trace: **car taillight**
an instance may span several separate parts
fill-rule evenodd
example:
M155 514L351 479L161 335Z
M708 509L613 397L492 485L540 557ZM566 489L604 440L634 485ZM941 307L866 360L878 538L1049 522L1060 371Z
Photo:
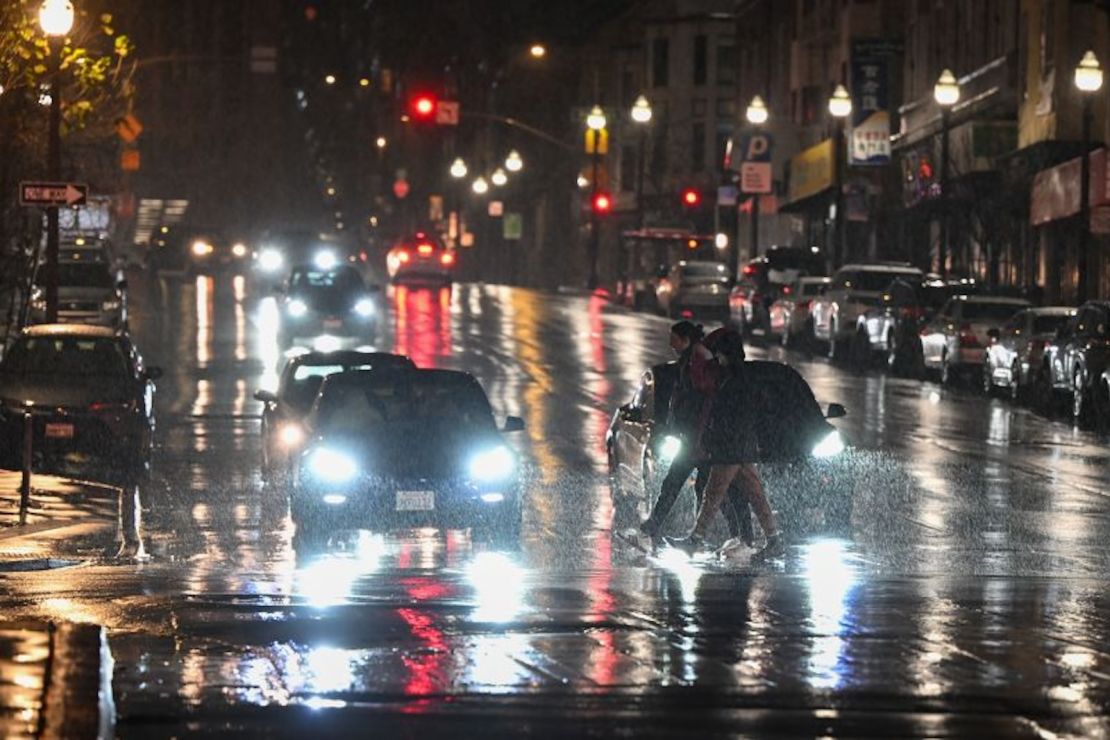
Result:
M742 274L749 276L755 274L755 267L749 265L742 268Z
M432 254L435 248L430 244L420 244L417 248L418 253L423 256L426 256Z
M115 413L125 411L129 409L129 404L116 402L94 402L88 406L89 412L98 413Z
M972 330L970 325L966 324L960 327L959 340L960 347L978 347L980 344L979 340Z
M411 258L410 254L406 251L402 251L397 255L397 259L400 263L404 264L409 262Z
M455 262L455 256L451 253L444 253L440 259L441 263L445 266L452 266Z

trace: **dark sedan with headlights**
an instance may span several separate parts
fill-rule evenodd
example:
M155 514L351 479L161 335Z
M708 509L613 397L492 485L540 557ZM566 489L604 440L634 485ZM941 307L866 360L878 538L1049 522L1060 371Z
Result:
M390 372L354 371L331 375L325 380L304 426L308 441L294 469L290 509L301 541L317 541L337 526L376 528L410 527L473 528L481 534L511 543L518 540L521 526L520 474L517 457L502 439L502 433L523 430L523 420L510 416L502 429L497 427L486 393L471 375L457 371L415 369Z
M145 367L141 357L126 335L108 327L44 324L25 329L0 362L0 428L6 465L18 465L26 413L32 415L33 443L36 459L50 463L76 458L80 462L93 458L133 467L145 465L151 454L154 429L153 383L162 373L157 367Z
M832 403L824 414L806 381L790 366L779 362L753 361L745 362L745 382L752 389L750 402L755 404L761 475L784 530L793 533L812 531L846 531L851 518L854 489L853 472L846 460L844 440L828 420L846 415L845 407ZM656 497L662 477L682 442L668 434L664 425L671 390L677 376L673 362L651 367L644 375L633 400L616 411L606 437L611 485L615 503L625 509L648 510Z
M258 390L254 398L265 403L261 423L262 448L261 453L261 469L264 482L271 484L283 482L288 472L290 463L305 441L304 421L325 378L330 375L351 370L392 369L413 369L416 365L406 356L387 353L355 351L335 351L331 352L310 352L296 356L289 360L281 374L276 391Z
M325 269L310 267L298 267L293 270L283 290L280 315L279 343L288 348L297 339L326 335L340 337L369 338L376 333L382 308L379 304L378 293L366 285L358 272L350 266L341 265Z

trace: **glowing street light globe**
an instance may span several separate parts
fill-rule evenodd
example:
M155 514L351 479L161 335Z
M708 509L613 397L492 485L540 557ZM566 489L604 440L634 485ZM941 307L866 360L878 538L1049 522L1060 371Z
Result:
M1081 92L1088 93L1098 92L1103 86L1103 72L1093 51L1087 51L1074 72L1074 84Z
M594 131L599 131L605 128L607 124L607 119L603 111L599 106L595 105L588 114L586 121L588 128Z
M475 194L482 195L486 194L489 190L490 187L485 178L480 176L472 183L472 189Z
M508 177L504 170L497 168L491 176L491 181L494 186L498 187L502 187L506 185L508 181Z
M74 9L70 0L46 0L39 9L39 20L41 28L46 35L53 37L65 36L72 28L74 21Z
M524 166L524 162L521 156L517 150L512 150L507 157L505 161L505 167L509 172L516 173L521 171Z
M845 118L852 113L852 101L850 96L844 85L838 84L828 103L828 108L831 115L837 118Z
M934 87L934 97L937 104L943 107L950 107L956 103L960 97L960 88L958 83L951 70L945 68Z
M769 112L764 102L760 96L756 94L753 98L746 111L746 117L750 124L760 125L766 122L769 117Z
M460 179L465 178L468 173L468 167L461 157L455 159L451 166L449 171L451 176L456 179Z
M536 59L541 59L545 57L547 53L547 49L545 45L538 43L531 45L530 52L531 56Z
M649 102L644 95L640 95L636 100L631 110L631 117L633 121L639 124L646 124L651 121L653 113L651 106Z

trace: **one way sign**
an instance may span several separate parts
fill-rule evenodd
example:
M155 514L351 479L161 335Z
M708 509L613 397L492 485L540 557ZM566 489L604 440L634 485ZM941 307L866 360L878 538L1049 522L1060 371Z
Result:
M45 182L20 182L20 205L27 206L47 207L54 206L67 206L74 207L86 205L88 191L88 186L84 184Z

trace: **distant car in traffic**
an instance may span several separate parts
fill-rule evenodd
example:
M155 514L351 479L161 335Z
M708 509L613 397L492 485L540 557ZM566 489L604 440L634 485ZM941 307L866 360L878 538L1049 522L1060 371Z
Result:
M5 462L11 467L22 448L24 413L32 414L35 456L55 461L74 454L128 467L144 466L150 459L155 425L153 400L154 382L162 375L159 368L145 366L139 353L125 334L107 327L45 324L24 329L0 362L0 435Z
M503 440L502 433L523 430L523 420L510 416L501 430L496 424L487 396L473 376L457 371L416 369L392 372L352 371L326 377L305 423L308 441L294 467L290 509L301 541L316 542L337 527L366 527L376 529L407 527L472 528L479 535L514 542L519 539L521 526L520 462Z
M815 248L772 246L762 255L751 260L742 267L740 277L729 293L730 321L745 334L770 331L770 307L783 296L785 288L795 283L801 277L817 277L825 274L824 259Z
M849 342L857 334L860 319L869 311L880 306L884 290L895 278L918 282L923 279L923 272L905 263L876 263L871 264L848 264L837 270L825 292L813 302L811 312L815 340L827 343L829 358L839 358Z
M1059 331L1077 313L1075 308L1059 306L1026 309L1018 312L999 328L987 331L990 341L986 351L985 365L982 378L984 392L989 395L1000 388L1015 402L1027 397L1036 380L1036 376L1043 364L1045 347L1054 339Z
M354 267L366 278L364 267L369 260L369 253L365 250L358 250L347 242L329 235L322 235L312 231L292 229L267 232L258 238L252 254L250 277L252 286L261 293L279 287L288 275L291 268L300 265L310 266L323 270L330 270L344 264Z
M796 533L814 528L842 532L848 528L852 510L854 482L852 467L846 460L844 439L828 420L841 417L847 413L838 403L830 405L827 414L822 412L808 384L793 368L781 362L749 361L744 364L757 404L755 412L760 443L761 474L786 532ZM645 372L632 400L615 411L606 436L610 483L615 504L625 509L649 510L658 492L660 482L682 442L668 434L663 422L677 375L675 362L654 365Z
M814 300L824 293L830 283L829 277L801 277L793 283L782 288L780 297L771 306L769 312L769 335L778 337L784 347L794 344L797 340L807 338L812 332L810 321L810 309Z
M923 363L927 371L936 371L942 384L948 384L955 380L957 373L978 373L983 370L990 331L999 327L1018 312L1031 307L1027 300L983 295L959 295L950 299L936 316L920 330Z
M401 241L388 252L386 260L389 278L394 283L424 283L449 284L453 281L456 269L457 257L453 250L449 250L434 236L421 232Z
M388 353L353 351L334 351L330 352L310 352L293 357L286 364L281 373L276 391L258 390L253 396L264 404L261 422L261 468L263 481L269 484L283 482L289 472L289 464L306 440L303 423L325 378L332 374L354 370L416 368L408 357Z
M284 348L291 346L297 338L311 338L326 335L338 337L371 338L377 332L382 308L379 301L380 295L365 284L359 273L351 266L341 265L330 270L307 266L298 266L293 269L285 285L280 303L279 344Z
M1075 315L1060 328L1053 340L1045 346L1036 390L1044 410L1054 412L1059 405L1067 404L1073 422L1081 426L1094 426L1102 431L1110 427L1110 301L1089 301L1078 308Z
M233 239L216 230L177 228L156 239L149 250L148 265L159 274L192 276L215 274L225 272L245 272L252 255L251 249L245 241Z
M657 304L665 314L673 318L684 316L725 320L728 315L728 298L730 284L728 266L721 262L683 260L671 267L666 278L660 280L656 296Z
M127 285L122 273L112 268L109 263L95 259L89 259L90 255L84 253L79 260L71 257L58 263L58 323L90 324L119 329L126 327L128 318ZM45 286L40 282L43 275L41 267L38 275L40 281L31 292L29 317L30 323L41 323L46 321L47 307Z

